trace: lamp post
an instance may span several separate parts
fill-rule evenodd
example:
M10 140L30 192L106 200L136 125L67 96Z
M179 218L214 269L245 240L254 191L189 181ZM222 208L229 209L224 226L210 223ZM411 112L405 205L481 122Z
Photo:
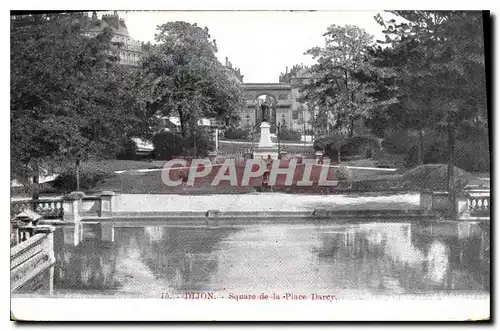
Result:
M278 159L281 159L281 155L280 142L280 135L281 123L278 123L277 128L277 139L278 155Z

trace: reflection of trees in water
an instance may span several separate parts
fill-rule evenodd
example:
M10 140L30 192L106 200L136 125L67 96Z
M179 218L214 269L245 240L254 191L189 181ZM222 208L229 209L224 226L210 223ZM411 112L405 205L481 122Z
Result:
M95 238L87 239L83 241L77 246L65 244L60 235L56 242L56 264L55 285L56 289L65 290L108 290L139 291L142 286L150 290L154 287L163 287L165 283L179 290L197 290L206 289L210 276L217 270L217 260L213 253L214 247L233 230L227 229L202 229L148 227L144 228L115 228L115 243L105 243Z
M489 281L490 271L489 248L490 250L490 235L487 228L483 228L483 224L477 224L466 222L453 223L435 224L428 224L422 225L418 231L414 231L412 238L413 243L428 255L435 255L436 248L433 242L437 239L447 247L448 269L448 289L463 290L484 290L489 291L490 285ZM430 277L439 275L439 262L433 262L429 258L424 267Z
M318 250L318 256L329 263L342 270L345 278L353 279L352 285L361 284L373 289L413 292L436 290L467 289L476 290L485 288L489 289L489 283L484 282L485 275L489 275L489 259L487 270L478 271L478 258L489 244L482 230L482 236L476 236L479 232L469 231L469 237L459 239L457 232L452 232L446 237L438 235L446 232L442 229L438 232L435 225L432 234L424 228L414 225L396 224L366 224L323 233L320 246ZM457 254L462 254L462 263L456 263ZM481 280L471 284L472 278ZM481 241L484 249L479 249ZM483 261L487 261L483 252ZM468 276L469 282L464 281ZM421 239L420 234L426 238ZM456 275L462 275L462 279ZM454 223L455 229L458 224Z
M115 289L118 285L114 280L112 276L116 267L114 250L99 240L94 239L81 242L78 246L59 244L56 250L56 258L54 283L55 289L70 290L77 290L81 289L92 290L96 290Z
M145 229L141 246L145 264L150 268L155 275L167 280L175 288L180 291L185 290L208 290L209 282L211 276L217 269L217 259L213 251L215 246L217 245L234 230L221 228L213 229L199 228L178 228L170 227L161 229L162 236L155 236L160 230L156 229ZM150 240L153 236L156 240Z

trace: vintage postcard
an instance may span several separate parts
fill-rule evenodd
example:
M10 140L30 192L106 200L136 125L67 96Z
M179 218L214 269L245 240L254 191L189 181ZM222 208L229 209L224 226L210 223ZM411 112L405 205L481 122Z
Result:
M11 321L488 321L490 317L491 179L489 77L491 70L490 12L486 11L291 11L158 11L91 10L60 12L11 11L10 19L10 263Z

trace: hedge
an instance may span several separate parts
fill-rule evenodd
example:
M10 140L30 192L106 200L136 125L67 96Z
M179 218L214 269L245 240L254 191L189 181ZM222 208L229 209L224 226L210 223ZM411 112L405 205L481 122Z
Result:
M250 139L250 131L243 128L233 128L229 129L226 129L224 133L224 137L231 140L240 139L245 140Z
M114 172L95 169L88 169L83 166L80 170L80 190L89 190L98 184L105 181L105 180L116 176ZM74 167L70 167L64 169L52 183L52 187L59 191L68 192L75 191L77 187L76 182L76 173Z
M448 191L448 166L445 164L426 164L415 167L409 170L403 174L402 179L405 187L412 190L423 190L444 191ZM467 172L457 167L454 167L454 188L456 192L461 191L467 184L469 180L469 176Z
M279 132L278 136L281 141L301 141L301 136L302 136L301 132L295 131L290 129L282 128Z
M458 167L470 172L484 172L490 170L490 160L489 145L487 137L475 137L468 139L457 140L455 147L455 165ZM410 168L418 165L418 157L420 144L418 135L402 131L397 131L389 134L382 144L384 150L391 154L402 156L404 160L404 166ZM447 136L433 132L424 133L424 141L423 158L424 164L444 164L448 163Z

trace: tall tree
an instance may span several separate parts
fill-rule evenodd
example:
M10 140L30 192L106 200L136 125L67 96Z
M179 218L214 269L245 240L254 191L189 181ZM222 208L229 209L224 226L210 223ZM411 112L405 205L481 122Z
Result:
M216 57L217 47L214 39L212 40L207 28L203 29L195 25L184 22L169 22L158 27L156 38L157 44L152 46L143 63L143 88L145 92L150 116L167 115L176 116L180 119L181 133L185 137L196 133L197 121L203 117L228 116L237 110L241 105L242 100L240 88L237 83L230 79L225 69Z
M364 116L368 116L374 106L373 99L370 95L373 91L373 87L371 81L361 81L357 76L362 72L369 69L370 64L367 60L369 47L373 41L373 37L364 30L357 27L348 25L344 27L333 25L328 27L325 35L325 45L321 47L315 47L304 53L312 56L319 62L311 67L315 79L304 86L302 90L303 94L302 100L308 103L312 109L316 108L328 111L335 120L339 131L349 136L353 135L356 120Z
M76 13L70 14L30 15L20 19L12 18L11 47L11 170L13 178L25 180L28 172L34 171L37 178L39 166L50 169L53 165L70 160L75 161L77 167L81 159L113 156L121 141L124 130L138 127L136 116L139 112L135 97L132 93L133 74L116 64L117 58L113 50L109 29L95 38L87 38L81 29L87 16Z
M392 12L402 18L402 22L391 21L385 22L378 15L377 20L385 27L386 41L401 58L406 57L413 58L407 53L409 49L419 55L413 61L413 67L408 67L407 62L398 67L398 72L403 76L397 82L401 97L414 109L419 109L425 113L417 112L417 117L423 118L420 127L429 126L445 128L448 134L448 145L450 197L454 202L453 187L453 172L455 141L457 130L462 123L472 123L483 126L487 119L483 27L482 12L462 12L396 11Z

